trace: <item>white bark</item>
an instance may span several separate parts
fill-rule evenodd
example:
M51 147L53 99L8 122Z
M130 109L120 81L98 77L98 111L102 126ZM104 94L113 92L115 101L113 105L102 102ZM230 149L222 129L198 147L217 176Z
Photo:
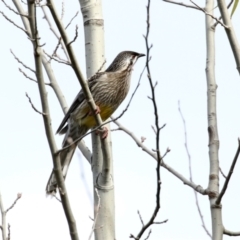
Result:
M95 239L111 240L115 239L115 217L114 194L112 175L112 156L110 148L111 144L110 135L110 130L109 132L107 144L109 146L101 148L101 143L99 138L92 134L92 140L93 152L92 161L93 181L95 186L98 190L99 198L94 191L94 214L96 223L95 226ZM79 0L81 7L84 25L85 39L86 64L87 74L88 78L95 74L100 68L105 61L104 54L104 23L102 15L102 8L101 1L85 0ZM100 208L97 208L100 196L101 204ZM106 150L108 154L102 154L102 149ZM103 159L103 155L107 155L111 157Z
M210 169L208 191L209 189L209 198L211 214L212 222L212 240L222 240L223 235L223 231L222 216L221 206L215 204L217 197L219 193L219 158L218 160L219 143L217 123L216 100L216 94L217 86L215 80L215 30L213 26L214 24L213 18L206 14L206 34L207 56L206 70L207 84L207 99L208 121L209 147L209 151ZM214 0L207 0L205 9L207 13L213 14L214 4Z

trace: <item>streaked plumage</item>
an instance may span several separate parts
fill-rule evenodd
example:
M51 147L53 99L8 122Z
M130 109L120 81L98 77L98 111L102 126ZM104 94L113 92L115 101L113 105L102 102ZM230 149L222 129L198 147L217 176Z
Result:
M145 56L145 55L130 51L125 51L120 53L119 53L110 66L105 70L107 71L97 73L88 80L88 85L97 106L99 107L102 120L104 121L111 116L125 98L129 90L132 70L134 65L139 57ZM88 130L96 126L96 122L94 117L89 108L87 101L85 101L85 97L83 91L81 90L76 97L62 121L56 132L61 134L66 133L62 146L63 148L67 146L72 142L81 136L87 133ZM73 144L70 148L61 152L60 155L64 179L66 176L68 168L77 144ZM57 184L53 171L46 187L46 193L51 193L56 191Z

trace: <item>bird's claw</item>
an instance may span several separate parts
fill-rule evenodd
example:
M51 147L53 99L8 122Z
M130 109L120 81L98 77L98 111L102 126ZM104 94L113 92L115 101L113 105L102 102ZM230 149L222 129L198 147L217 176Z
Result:
M100 113L101 111L98 105L96 105L96 108L93 113L91 110L88 115L91 116L95 114L96 114L96 115Z
M94 132L98 135L101 133L101 138L103 139L107 138L108 134L108 129L106 127L102 127L102 130L98 129Z

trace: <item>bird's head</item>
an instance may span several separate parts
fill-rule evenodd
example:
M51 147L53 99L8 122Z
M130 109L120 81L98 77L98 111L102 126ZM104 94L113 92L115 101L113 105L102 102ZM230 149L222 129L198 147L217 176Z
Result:
M131 71L138 58L145 56L145 54L141 54L136 52L130 51L124 51L120 53L119 53L112 63L111 64L106 70L106 72L111 72L122 71L126 70Z

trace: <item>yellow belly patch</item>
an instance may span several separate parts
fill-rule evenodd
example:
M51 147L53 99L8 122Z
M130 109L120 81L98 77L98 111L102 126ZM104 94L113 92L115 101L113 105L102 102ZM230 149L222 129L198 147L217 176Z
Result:
M103 121L104 121L110 117L114 111L112 108L112 107L103 106L99 106L100 110L100 114ZM88 115L83 119L81 121L81 125L84 125L88 127L89 129L95 127L96 125L96 121L94 117L94 115Z

